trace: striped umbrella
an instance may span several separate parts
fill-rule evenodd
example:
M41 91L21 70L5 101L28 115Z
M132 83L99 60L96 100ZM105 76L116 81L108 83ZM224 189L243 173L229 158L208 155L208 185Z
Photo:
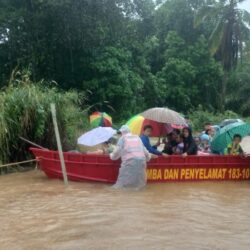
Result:
M105 127L111 127L112 125L112 120L111 115L110 117L107 113L103 112L95 112L91 115L90 116L90 123L92 127L98 127L100 126Z
M166 108L162 108L156 107L157 108L152 108L147 110L140 114L144 117L144 118L152 120L157 122L174 125L183 126L188 126L184 117L178 113L170 109Z
M242 122L237 122L235 123L234 123L227 125L221 129L219 133L216 135L211 144L212 150L218 152L222 153L229 143L231 143L234 135L236 134L240 134L243 138L244 137L250 134L250 124L249 124Z
M157 122L147 119L146 119L141 115L137 115L133 117L125 124L128 125L130 129L132 134L141 135L143 131L144 126L149 125L151 125L153 129L152 134L153 138L154 137L164 136L173 130L173 128L169 125L162 123Z

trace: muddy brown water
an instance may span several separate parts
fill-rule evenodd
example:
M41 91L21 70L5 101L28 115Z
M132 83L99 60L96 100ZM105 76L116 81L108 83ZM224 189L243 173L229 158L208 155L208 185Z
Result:
M96 249L162 249L177 250L201 249L250 250L250 182L212 182L149 184L143 191L118 191L111 189L109 185L98 183L84 183L70 182L70 186L65 189L61 180L49 180L42 172L36 170L28 172L0 176L0 223L1 227L0 238L0 249L9 250L49 249L53 250Z

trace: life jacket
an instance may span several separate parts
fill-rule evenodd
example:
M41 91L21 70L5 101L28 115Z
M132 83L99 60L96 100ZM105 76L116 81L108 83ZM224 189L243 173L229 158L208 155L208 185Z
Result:
M122 138L124 139L124 143L122 157L122 161L125 161L129 159L137 159L142 158L140 159L145 159L145 153L144 155L143 145L140 138L138 136L132 135L126 135Z

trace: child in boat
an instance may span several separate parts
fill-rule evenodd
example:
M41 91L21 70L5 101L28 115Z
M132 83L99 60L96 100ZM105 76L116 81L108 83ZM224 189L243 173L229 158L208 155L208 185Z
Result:
M196 145L200 145L201 141L200 136L198 136L194 137L194 138ZM202 134L201 133L201 135L202 135Z
M240 134L236 134L233 136L233 140L232 143L229 144L225 150L224 154L227 155L242 155L243 153L243 151L240 145L240 143L242 139L241 135Z
M209 136L209 143L211 143L213 138L215 135L215 129L211 126L210 128L205 131L205 134Z
M176 141L177 145L174 147L173 148L173 155L182 155L184 151L184 141L183 143L184 138L183 135L179 134L178 134L175 141Z
M178 144L177 139L180 134L180 131L178 130L174 130L168 134L166 138L166 139L163 140L164 145L165 144L164 148L162 152L168 154L166 155L170 155L174 154L174 148L176 148L177 144Z
M198 147L198 154L210 154L211 152L210 143L210 139L209 135L205 134L202 134L200 138L200 143Z

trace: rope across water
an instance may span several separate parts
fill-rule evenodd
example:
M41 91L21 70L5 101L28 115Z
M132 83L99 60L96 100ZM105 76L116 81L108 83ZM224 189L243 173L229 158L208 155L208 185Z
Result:
M31 159L33 160L29 160L18 162L12 163L1 165L0 164L0 168L12 166L23 164L32 162L36 162L39 160L37 159Z

